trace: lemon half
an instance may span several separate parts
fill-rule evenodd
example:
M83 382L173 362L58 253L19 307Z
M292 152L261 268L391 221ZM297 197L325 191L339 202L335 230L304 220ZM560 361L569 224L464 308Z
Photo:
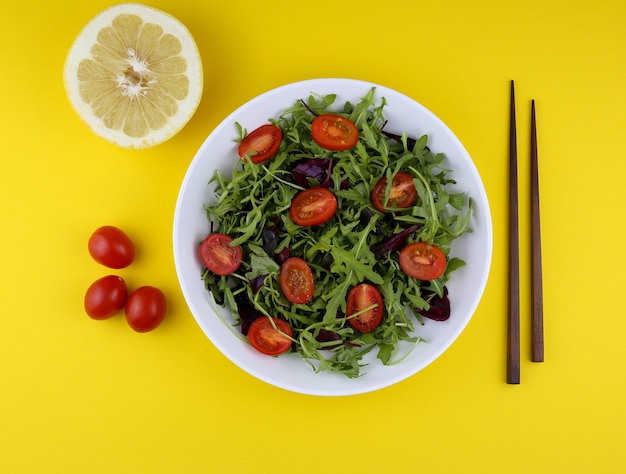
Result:
M70 48L64 67L64 83L70 101L80 117L100 136L121 147L133 149L147 148L163 142L178 133L194 114L202 97L203 77L202 63L196 43L187 28L177 19L162 11L136 3L127 3L114 6L100 13L84 27Z

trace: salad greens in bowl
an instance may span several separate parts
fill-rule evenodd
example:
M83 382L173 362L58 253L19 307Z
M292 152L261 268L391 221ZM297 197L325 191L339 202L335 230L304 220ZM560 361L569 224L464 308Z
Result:
M245 103L215 128L198 151L183 180L175 211L173 240L176 269L184 297L196 321L213 344L236 365L257 378L283 389L312 395L335 396L362 393L386 387L415 374L442 354L463 331L476 310L488 279L492 250L492 228L488 202L479 174L465 148L443 122L416 101L384 86L350 79L316 79L282 86Z

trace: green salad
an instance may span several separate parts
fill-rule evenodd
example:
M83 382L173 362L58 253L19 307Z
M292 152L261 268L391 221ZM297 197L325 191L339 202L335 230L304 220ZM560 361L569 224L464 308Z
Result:
M315 95L300 99L277 117L250 133L239 123L234 124L239 150L238 163L231 176L216 172L209 183L215 186L216 201L205 205L212 232L199 248L205 266L202 278L215 303L231 311L236 322L233 332L265 354L296 353L316 371L334 371L352 378L364 374L364 355L373 350L381 364L390 365L402 361L418 343L426 342L418 333L424 317L442 321L451 316L446 284L454 271L465 263L449 254L452 241L470 230L471 200L463 192L449 192L446 185L454 183L444 165L444 155L429 150L427 136L411 137L386 131L385 98L376 100L374 87L356 103L335 104L337 95Z

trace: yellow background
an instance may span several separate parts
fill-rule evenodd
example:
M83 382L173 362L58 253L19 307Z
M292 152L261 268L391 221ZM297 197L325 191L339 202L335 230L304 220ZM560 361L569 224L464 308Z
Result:
M183 20L197 41L205 67L205 89L200 107L186 129L165 144L145 151L127 151L112 146L89 131L70 107L63 88L61 66L76 34L95 14L113 3L104 0L59 2L26 0L1 3L0 12L0 156L0 294L0 471L10 473L88 473L317 472L625 473L626 323L624 304L624 206L626 106L626 3L617 0L429 1L418 0L216 1L177 0L148 2ZM187 166L207 135L231 111L262 92L287 83L317 77L346 77L378 82L415 98L442 118L465 145L482 175L494 217L494 249L492 269L484 297L466 331L440 359L403 383L369 394L337 398L304 396L274 388L244 373L221 355L200 330L186 306L175 275L171 238L175 200ZM98 323L85 316L81 301L89 283L110 272L90 259L85 243L93 230L104 223L120 226L132 237L139 251L134 265L119 272L132 288L149 283L165 290L170 310L163 325L148 335L131 332L122 317ZM507 133L509 80L516 80L519 128L522 307L522 383L506 385L505 352L507 257ZM546 362L530 363L529 322L529 274L528 137L531 98L537 100L544 267Z

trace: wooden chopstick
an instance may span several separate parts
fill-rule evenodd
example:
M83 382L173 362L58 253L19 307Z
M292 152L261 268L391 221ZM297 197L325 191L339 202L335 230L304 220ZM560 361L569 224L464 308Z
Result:
M537 144L536 117L535 102L533 99L531 105L531 144L530 148L531 162L531 229L532 251L532 313L531 344L531 356L533 362L544 362L543 306L542 269L541 241L539 195L538 163Z
M520 384L520 337L519 264L519 229L518 204L517 143L514 80L511 80L510 99L510 133L509 166L509 297L507 343L507 384Z

